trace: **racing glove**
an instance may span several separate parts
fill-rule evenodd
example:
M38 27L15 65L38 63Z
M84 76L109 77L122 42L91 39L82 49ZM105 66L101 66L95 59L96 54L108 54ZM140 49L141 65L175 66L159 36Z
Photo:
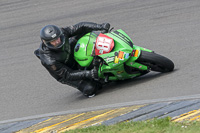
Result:
M98 80L98 70L95 66L91 71L86 71L85 76L87 78L91 79Z
M101 24L102 27L106 34L109 30L110 26L110 24L109 23L105 23Z

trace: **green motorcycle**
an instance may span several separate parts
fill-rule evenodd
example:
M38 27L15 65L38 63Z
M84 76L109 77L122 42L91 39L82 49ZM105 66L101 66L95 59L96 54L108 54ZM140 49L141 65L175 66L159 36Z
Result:
M98 80L105 83L105 82L128 79L140 76L146 74L151 71L162 72L168 72L173 71L174 67L174 63L169 59L156 53L151 50L138 46L134 45L132 39L122 30L120 29L115 31L103 34L99 32L91 32L85 35L79 39L75 47L74 51L74 55L75 59L78 63L80 65L80 69L84 69L86 70L94 68L94 67L98 69L98 74L99 78Z

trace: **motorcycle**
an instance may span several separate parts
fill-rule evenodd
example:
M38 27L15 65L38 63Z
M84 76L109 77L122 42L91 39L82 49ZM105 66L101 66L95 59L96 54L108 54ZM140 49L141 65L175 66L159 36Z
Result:
M86 34L78 40L74 50L74 57L80 66L80 69L84 69L86 70L94 68L98 69L98 74L99 78L98 81L105 83L111 81L123 80L138 77L148 73L151 71L162 72L169 72L173 71L174 67L174 63L169 59L161 55L160 55L149 49L134 45L132 39L121 29L119 29L114 31L106 33L102 33L95 31Z

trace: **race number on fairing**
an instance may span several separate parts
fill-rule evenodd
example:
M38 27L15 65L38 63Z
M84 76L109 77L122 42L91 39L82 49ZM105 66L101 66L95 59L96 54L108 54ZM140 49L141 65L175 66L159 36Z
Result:
M108 36L103 34L99 34L99 35L96 40L95 49L95 54L98 55L109 53L113 48L114 46L114 42L112 38L108 37Z

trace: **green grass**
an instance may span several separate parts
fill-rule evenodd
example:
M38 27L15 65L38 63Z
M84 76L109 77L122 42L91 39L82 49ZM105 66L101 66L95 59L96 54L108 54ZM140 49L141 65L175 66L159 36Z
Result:
M180 123L176 122L171 122L171 118L167 117L163 119L155 119L146 121L134 122L124 122L113 125L108 126L102 125L98 126L94 126L86 128L80 129L71 130L64 133L200 133L200 122L184 122Z

